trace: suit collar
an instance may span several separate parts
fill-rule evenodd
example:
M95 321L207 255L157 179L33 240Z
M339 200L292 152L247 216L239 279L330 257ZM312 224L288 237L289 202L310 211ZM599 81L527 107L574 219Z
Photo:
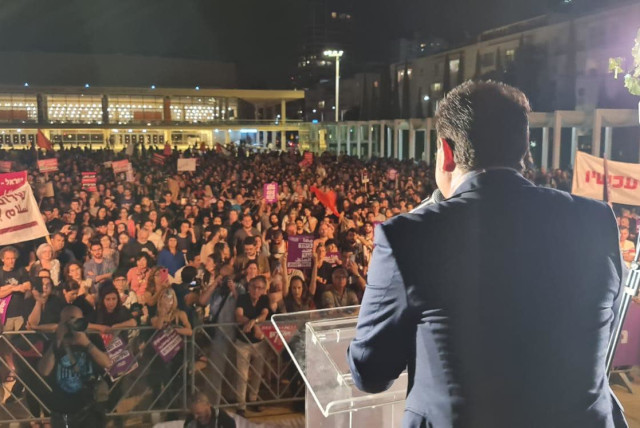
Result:
M476 190L480 188L489 187L514 187L533 186L533 184L525 178L515 169L498 167L500 168L490 168L472 171L461 177L461 182L456 189L453 194L449 199L454 198L464 193Z

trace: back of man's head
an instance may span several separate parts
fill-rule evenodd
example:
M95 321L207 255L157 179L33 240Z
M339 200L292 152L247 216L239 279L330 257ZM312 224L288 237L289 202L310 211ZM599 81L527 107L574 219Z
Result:
M195 267L187 265L182 269L181 273L181 277L182 283L189 283L191 282L196 278L197 274L197 270Z
M492 167L507 167L523 170L523 160L528 151L529 138L528 115L530 108L527 98L520 90L502 83L489 81L472 82L468 81L451 90L440 103L436 115L436 128L439 138L443 138L453 146L454 159L457 166L464 170L474 170Z

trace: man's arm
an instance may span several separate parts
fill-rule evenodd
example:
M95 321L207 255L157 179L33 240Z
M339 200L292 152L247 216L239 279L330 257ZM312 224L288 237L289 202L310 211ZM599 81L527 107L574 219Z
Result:
M411 319L404 283L391 248L381 226L376 232L376 244L369 273L369 282L366 288L358 320L356 336L349 346L347 357L355 384L360 389L367 392L376 393L386 390L407 366L408 359L411 355L416 326Z

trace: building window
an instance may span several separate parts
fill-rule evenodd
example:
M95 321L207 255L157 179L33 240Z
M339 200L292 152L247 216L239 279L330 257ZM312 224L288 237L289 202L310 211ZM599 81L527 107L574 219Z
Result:
M318 102L318 108L323 109L325 108L325 101L323 100Z
M110 123L116 124L139 123L160 122L163 118L163 110L164 106L162 97L144 97L116 96L114 97L109 97L109 104L108 111Z
M49 121L53 123L84 123L89 124L93 123L98 124L102 123L102 96L86 96L82 95L78 96L50 95L47 100Z
M373 84L374 88L378 88L379 86L379 80L378 82L377 80L373 82Z
M438 83L434 83L431 85L431 89L432 93L437 93L441 91L442 89L442 85L439 81Z
M404 70L399 70L398 73L397 80L398 82L402 81L402 80L404 76ZM410 79L412 75L412 69L407 69L407 74Z
M336 12L331 12L331 16L334 20L335 19L338 17L338 13Z
M494 66L494 61L495 61L493 52L489 52L481 55L481 66L484 67L490 67Z
M515 49L508 49L507 51L506 49L505 56L506 62L509 63L513 62L515 59Z
M21 123L32 122L37 122L37 101L36 96L10 95L0 95L0 122L17 122Z
M451 73L457 73L459 70L460 65L460 61L459 59L449 60L449 69Z

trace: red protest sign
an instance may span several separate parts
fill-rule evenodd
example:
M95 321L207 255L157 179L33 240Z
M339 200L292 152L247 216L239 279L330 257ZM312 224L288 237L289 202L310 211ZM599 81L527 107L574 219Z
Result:
M37 160L39 171L43 173L54 172L58 171L58 162L57 158L53 158L49 159Z
M88 191L89 192L93 192L97 191L97 185L96 187L97 180L96 175L97 177L97 172L82 172L82 188Z
M265 336L276 352L280 353L284 347L284 345L274 326L271 324L264 324L260 325L260 329ZM298 332L298 328L296 324L287 325L279 326L282 333L285 338L288 344L292 337Z

